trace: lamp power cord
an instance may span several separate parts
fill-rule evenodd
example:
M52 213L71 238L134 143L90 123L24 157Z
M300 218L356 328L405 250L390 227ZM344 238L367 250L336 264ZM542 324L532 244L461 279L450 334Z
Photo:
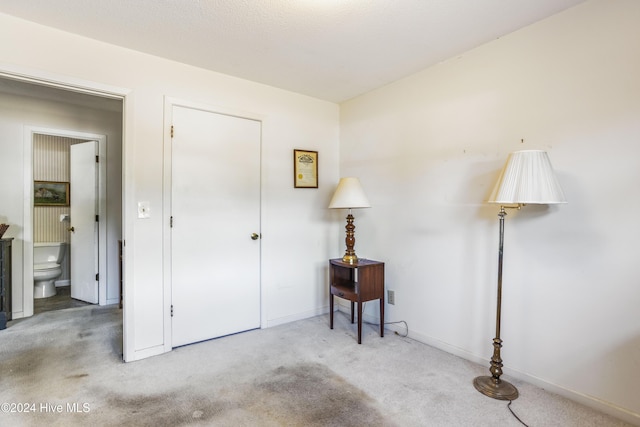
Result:
M513 416L523 425L527 427L528 427L528 425L520 419L512 409L511 407L512 401L511 399L507 405L507 407Z
M409 331L408 325L406 321L400 321L388 322L384 322L384 326L385 325L404 324L405 329L405 333L403 334L399 333L398 331L394 331L394 334L403 337L408 337ZM376 326L380 326L380 324L379 323L375 323L364 321L364 315L363 317L363 323L366 324ZM364 313L366 306L366 302L363 302L362 312Z

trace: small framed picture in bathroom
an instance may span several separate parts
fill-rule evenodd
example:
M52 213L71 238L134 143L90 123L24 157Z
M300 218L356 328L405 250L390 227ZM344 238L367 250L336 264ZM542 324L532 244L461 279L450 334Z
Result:
M70 187L69 182L41 181L34 181L34 206L69 206L70 198L70 192L69 194Z

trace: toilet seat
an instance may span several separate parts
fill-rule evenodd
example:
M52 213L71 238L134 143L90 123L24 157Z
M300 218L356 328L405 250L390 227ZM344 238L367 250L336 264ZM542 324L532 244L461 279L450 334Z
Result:
M60 265L56 263L43 263L39 264L34 264L34 272L37 271L44 271L49 270L56 269L60 267Z
M34 282L40 282L42 286L42 281L49 281L58 277L59 277L62 272L62 268L59 264L55 263L44 263L40 264L35 264L33 274L34 278Z

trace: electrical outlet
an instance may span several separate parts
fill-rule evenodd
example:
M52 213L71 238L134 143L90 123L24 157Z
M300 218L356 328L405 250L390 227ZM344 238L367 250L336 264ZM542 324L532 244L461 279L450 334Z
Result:
M395 304L395 292L392 290L388 290L387 293L387 300L388 304L393 305Z

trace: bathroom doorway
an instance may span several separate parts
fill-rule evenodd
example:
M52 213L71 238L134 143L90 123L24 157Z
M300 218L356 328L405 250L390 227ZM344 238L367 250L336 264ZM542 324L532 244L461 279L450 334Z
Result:
M61 262L61 275L55 280L56 288L55 296L40 298L34 294L33 309L35 313L78 306L87 303L96 304L100 302L99 294L104 294L102 304L107 304L106 243L106 224L106 135L102 135L57 129L31 128L31 181L35 183L55 182L68 189L66 200L54 206L33 204L33 242L59 242L65 245L66 250ZM25 172L30 167L25 163ZM33 199L33 193L26 196Z

